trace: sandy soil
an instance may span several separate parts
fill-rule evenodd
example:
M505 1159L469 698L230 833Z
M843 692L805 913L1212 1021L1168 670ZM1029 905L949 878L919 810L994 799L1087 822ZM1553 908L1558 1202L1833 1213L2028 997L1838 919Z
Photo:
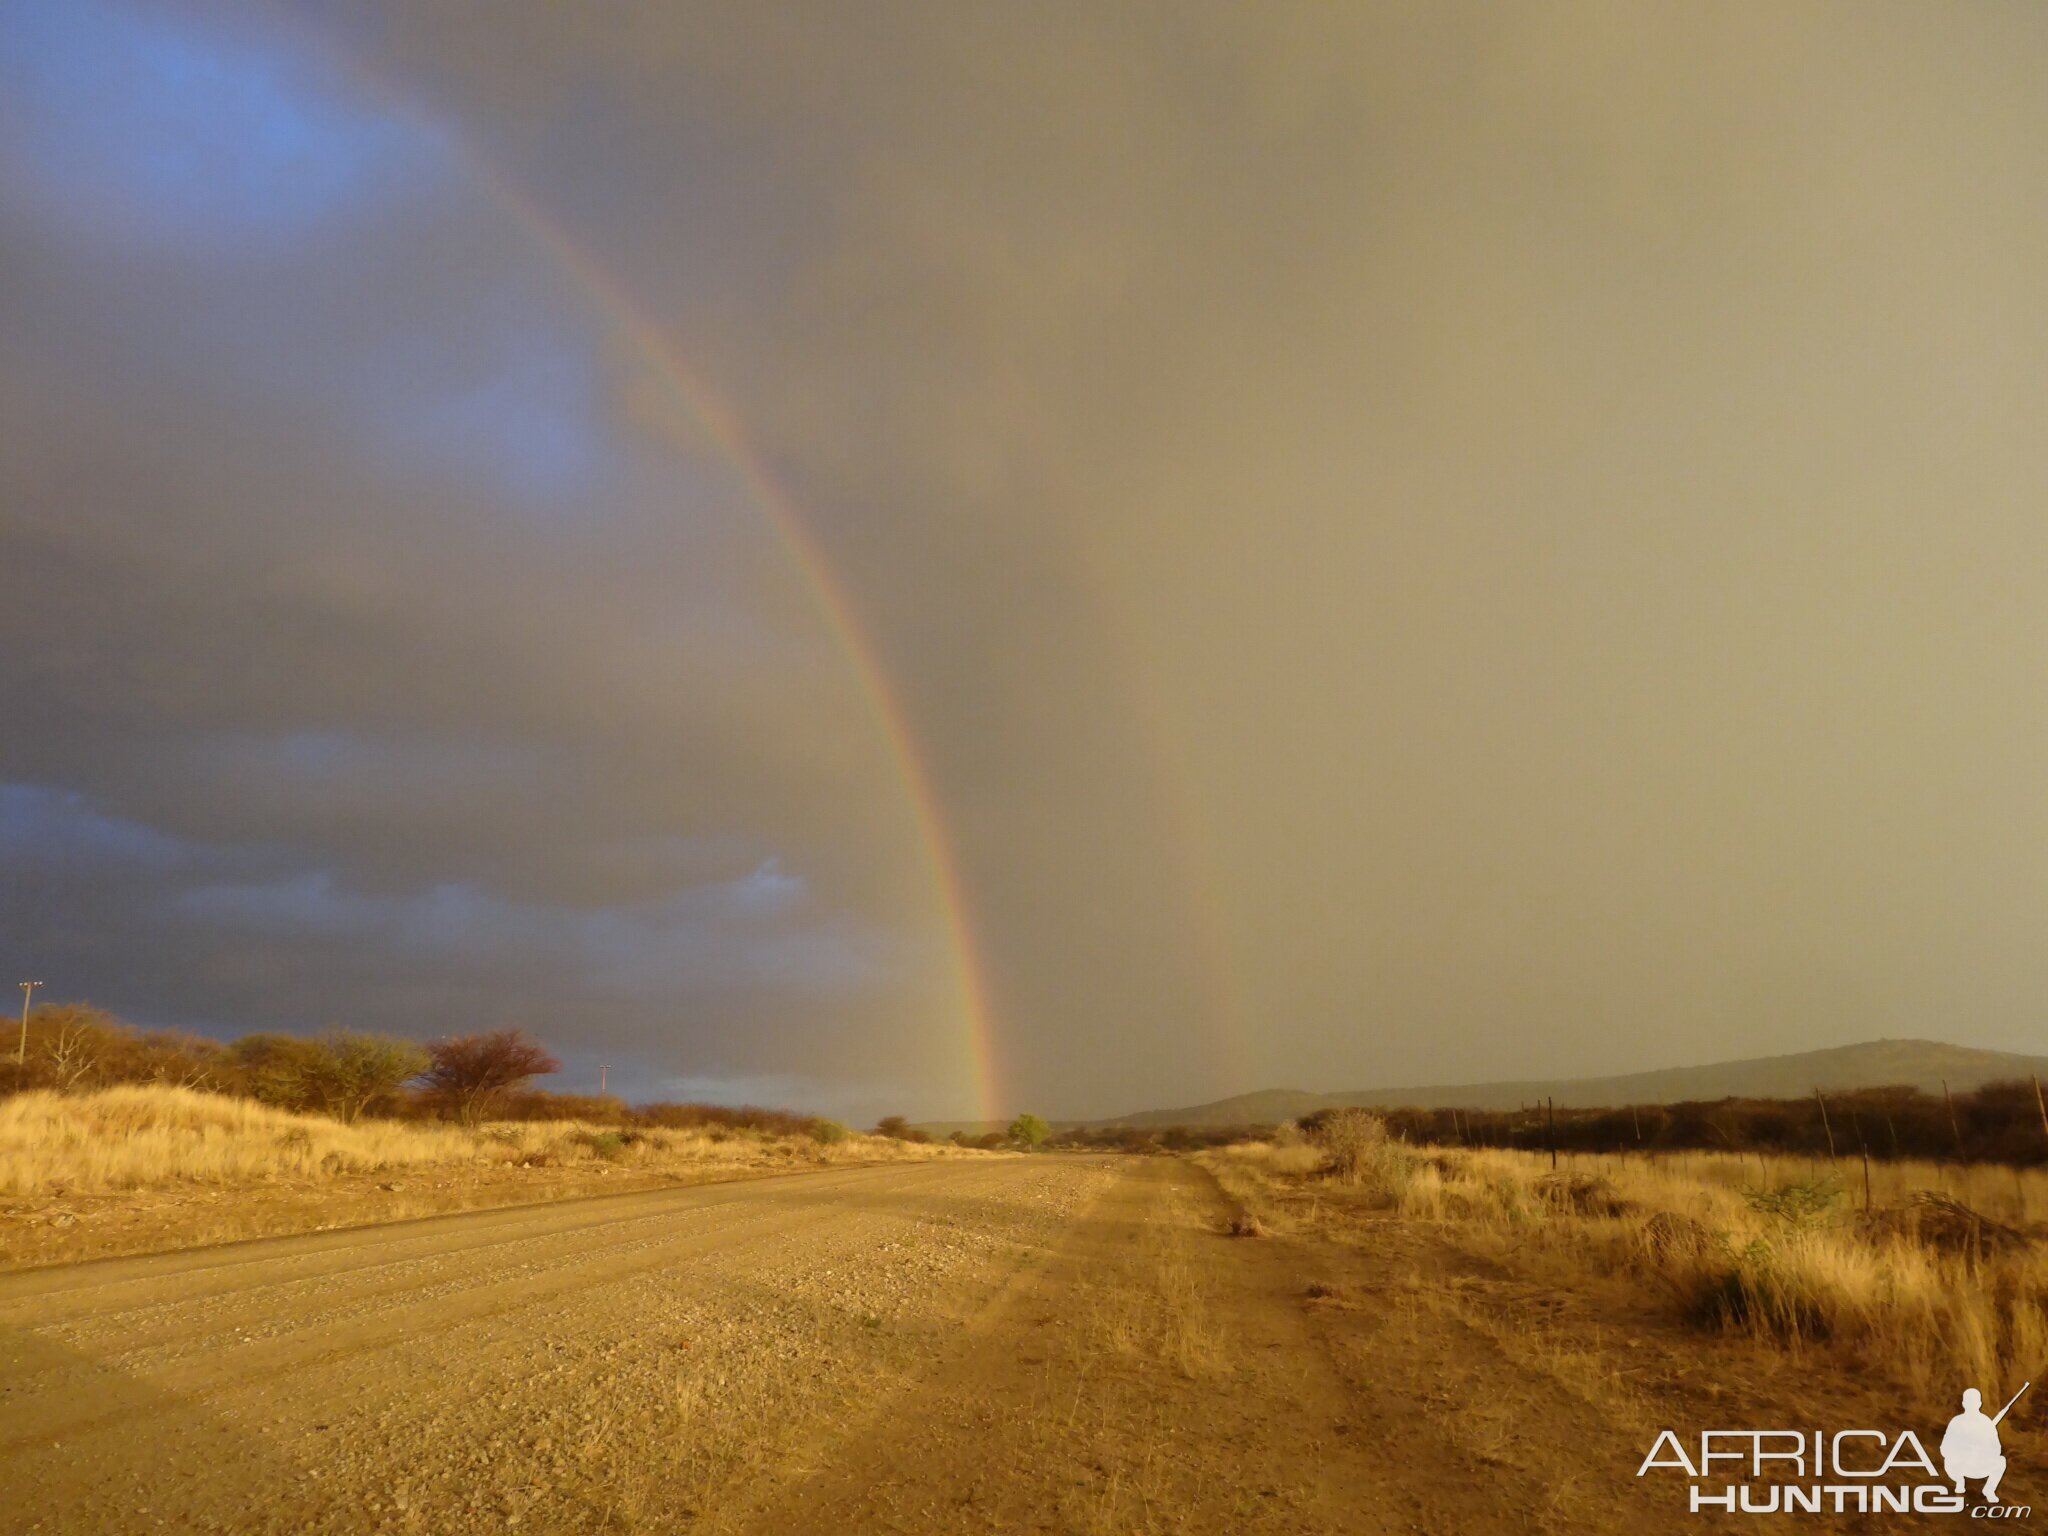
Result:
M1652 1421L1731 1422L1754 1406L1705 1381L1698 1341L1591 1314L1496 1277L1393 1220L1360 1227L1344 1241L1220 1236L1230 1210L1204 1171L1179 1160L1043 1157L857 1169L602 1198L0 1276L0 1529L45 1531L1036 1532L1604 1532L1733 1527L1682 1514L1670 1490L1634 1479Z

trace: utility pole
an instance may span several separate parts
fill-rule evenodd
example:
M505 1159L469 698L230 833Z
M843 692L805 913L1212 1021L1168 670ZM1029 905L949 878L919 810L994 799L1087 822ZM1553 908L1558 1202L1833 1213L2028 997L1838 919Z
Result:
M600 1064L600 1096L604 1095L607 1090L608 1073L609 1069L608 1065Z
M26 1042L31 999L34 990L44 984L40 981L27 981L19 984L24 994L20 1039L17 1054L17 1066L25 1065Z

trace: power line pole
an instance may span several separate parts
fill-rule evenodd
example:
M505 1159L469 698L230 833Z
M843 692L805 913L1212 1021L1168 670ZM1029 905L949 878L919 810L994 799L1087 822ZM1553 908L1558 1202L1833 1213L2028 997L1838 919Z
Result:
M601 1064L600 1069L600 1097L606 1093L609 1067Z
M20 1039L17 1054L17 1066L24 1066L30 1005L34 989L43 985L42 981L27 981L19 984L24 994Z

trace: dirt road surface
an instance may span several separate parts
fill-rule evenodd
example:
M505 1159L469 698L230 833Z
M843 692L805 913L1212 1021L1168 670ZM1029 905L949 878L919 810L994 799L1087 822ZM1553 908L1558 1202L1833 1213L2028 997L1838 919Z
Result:
M1179 1160L1040 1156L845 1170L445 1218L0 1277L0 1528L12 1532L864 1532L1291 1533L1715 1528L1633 1477L1646 1437L1573 1384L1586 1362L1559 1346L1557 1371L1531 1369L1528 1329L1562 1326L1538 1298L1477 1294L1414 1234L1389 1225L1379 1252L1221 1235L1229 1210L1203 1171Z

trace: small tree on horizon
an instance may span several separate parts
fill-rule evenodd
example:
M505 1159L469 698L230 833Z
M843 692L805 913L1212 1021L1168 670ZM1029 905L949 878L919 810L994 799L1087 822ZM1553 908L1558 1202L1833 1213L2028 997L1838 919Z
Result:
M1051 1135L1051 1126L1044 1120L1032 1113L1022 1113L1011 1124L1008 1133L1009 1140L1027 1147L1037 1147Z
M479 1122L504 1095L522 1086L535 1076L552 1074L561 1070L561 1063L544 1048L516 1029L436 1040L427 1049L431 1064L422 1077L430 1096L449 1107L466 1126Z

